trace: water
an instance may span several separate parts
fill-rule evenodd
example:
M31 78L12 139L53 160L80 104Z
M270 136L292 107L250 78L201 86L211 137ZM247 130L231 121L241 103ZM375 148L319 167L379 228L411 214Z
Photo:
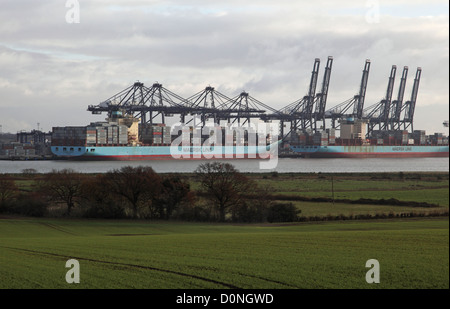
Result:
M239 171L244 172L256 173L276 171L280 173L289 173L293 172L312 173L372 172L449 172L449 162L448 158L384 158L362 159L347 159L343 158L335 159L307 159L279 158L275 169L261 169L259 160L252 160L238 159L223 161L233 164ZM84 173L102 173L125 166L151 166L156 172L161 173L177 172L178 173L192 173L201 163L212 162L208 160L201 161L197 160L165 160L143 161L90 161L92 162L56 160L58 161L47 160L49 161L0 161L0 173L21 173L25 169L33 169L40 173L46 173L55 170L60 170L68 168Z

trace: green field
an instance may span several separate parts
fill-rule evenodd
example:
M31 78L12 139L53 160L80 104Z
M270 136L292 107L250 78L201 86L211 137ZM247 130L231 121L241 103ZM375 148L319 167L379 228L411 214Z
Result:
M323 174L319 173L305 174L292 173L280 174L275 174L262 175L254 174L248 175L259 184L271 187L271 192L279 196L285 196L284 202L291 200L301 211L300 217L350 215L367 214L373 215L380 214L395 214L412 212L425 214L432 213L448 213L449 207L449 173L376 173ZM375 200L386 199L395 199L400 201L421 202L432 204L438 207L419 207L391 205L377 205L342 202L331 203L325 202L296 201L295 197L312 198L330 198L334 197L336 201L345 200L371 199Z
M257 289L269 288L274 289L372 289L449 288L449 218L417 218L386 220L317 222L286 224L249 224L245 225L171 222L90 220L37 218L5 218L0 218L0 289L40 288L75 289L107 288L178 289L226 289L230 288ZM80 264L80 284L68 284L65 279L67 269L64 264L70 259L76 259ZM364 278L368 269L365 265L368 259L378 259L380 266L380 283L368 284Z
M448 208L449 204L449 173L395 173L365 174L361 173L349 174L294 174L275 174L271 176L254 174L250 176L260 185L266 185L271 187L277 194L305 196L306 197L332 197L334 192L334 198L339 199L350 199L354 200L362 198L382 199L394 198L401 200L434 203Z
M276 202L293 203L300 211L300 222L246 224L167 221L135 220L105 220L81 219L82 207L76 208L71 218L61 217L62 211L53 207L47 217L35 218L22 217L9 214L0 215L0 289L44 288L67 289L121 288L128 289L404 289L449 289L449 173L382 173L374 174L268 173L246 175L260 186L268 186ZM18 175L11 175L21 192L33 192L41 175ZM64 278L69 270L65 265L68 259L76 259L80 264L80 284L68 284ZM371 258L380 262L380 284L366 283L366 263ZM200 188L198 180L190 174L182 174L194 192ZM400 206L391 201L384 204L378 202L391 199L401 201ZM370 203L361 203L359 199L370 199ZM366 215L370 215L371 220L360 220ZM316 197L323 201L312 201ZM335 201L327 200L333 196Z

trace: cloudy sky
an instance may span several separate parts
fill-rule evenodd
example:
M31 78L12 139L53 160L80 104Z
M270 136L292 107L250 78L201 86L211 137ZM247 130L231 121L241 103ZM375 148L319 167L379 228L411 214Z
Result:
M365 107L375 104L383 98L392 64L397 66L397 78L394 90L395 97L403 66L410 67L404 100L409 100L416 67L422 67L422 73L415 116L415 129L424 129L428 132L446 132L441 123L449 118L449 20L447 0L344 0L340 1L326 0L305 1L281 0L229 0L225 1L201 0L0 0L0 123L3 133L35 129L51 130L52 126L71 125L85 125L92 121L101 121L105 116L91 115L87 110L88 105L95 105L138 81L150 86L157 81L176 94L187 98L210 85L223 94L233 97L244 91L265 104L280 109L306 95L314 59L321 58L320 83L328 55L334 59L327 105L327 109L347 100L357 94L365 59L371 59L371 65Z

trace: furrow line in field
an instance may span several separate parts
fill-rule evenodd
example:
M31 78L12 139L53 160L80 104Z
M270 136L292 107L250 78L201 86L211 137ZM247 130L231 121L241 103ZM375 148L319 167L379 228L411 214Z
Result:
M142 269L157 271L165 273L173 274L181 276L200 280L212 283L228 288L233 289L240 289L240 287L235 286L231 284L199 276L176 271L147 266L141 265L132 264L115 262L99 260L89 258L69 256L53 253L34 250L19 248L10 247L4 246L0 246L0 247L13 250L22 251L34 254L51 256L60 257L67 259L74 259L82 261L86 261L119 266L123 266Z
M45 222L41 222L39 223L51 229L54 229L60 232L68 234L74 236L76 236L77 235L64 229L56 225Z
M273 283L279 284L280 285L285 286L288 288L295 288L297 289L298 287L288 284L289 283L279 281L266 278L260 276L256 276L243 273L239 273L239 275L248 277L257 279L268 282Z

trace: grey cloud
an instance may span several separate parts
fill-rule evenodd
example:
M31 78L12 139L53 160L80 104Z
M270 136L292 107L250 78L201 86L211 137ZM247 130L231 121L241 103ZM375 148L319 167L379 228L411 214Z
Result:
M320 79L328 56L335 56L330 87L329 105L337 104L356 94L365 59L370 58L372 62L367 101L375 103L383 96L391 64L410 66L409 84L416 66L422 66L424 70L418 104L448 105L448 31L442 30L442 26L448 26L448 16L429 20L425 19L384 17L379 24L368 24L362 15L344 15L353 2L347 1L340 2L340 14L331 14L337 1L320 1L312 3L285 1L250 1L243 4L239 1L213 2L204 0L190 1L79 1L81 6L81 24L67 24L64 19L67 9L62 1L2 1L0 15L0 62L2 69L0 80L0 124L12 114L4 108L10 104L60 112L59 121L85 122L90 116L85 110L88 104L96 104L138 80L148 84L159 81L181 95L188 97L210 84L231 97L244 90L268 105L280 108L305 95L314 59L321 58ZM54 119L49 116L46 122L50 127ZM357 8L364 13L364 4Z

